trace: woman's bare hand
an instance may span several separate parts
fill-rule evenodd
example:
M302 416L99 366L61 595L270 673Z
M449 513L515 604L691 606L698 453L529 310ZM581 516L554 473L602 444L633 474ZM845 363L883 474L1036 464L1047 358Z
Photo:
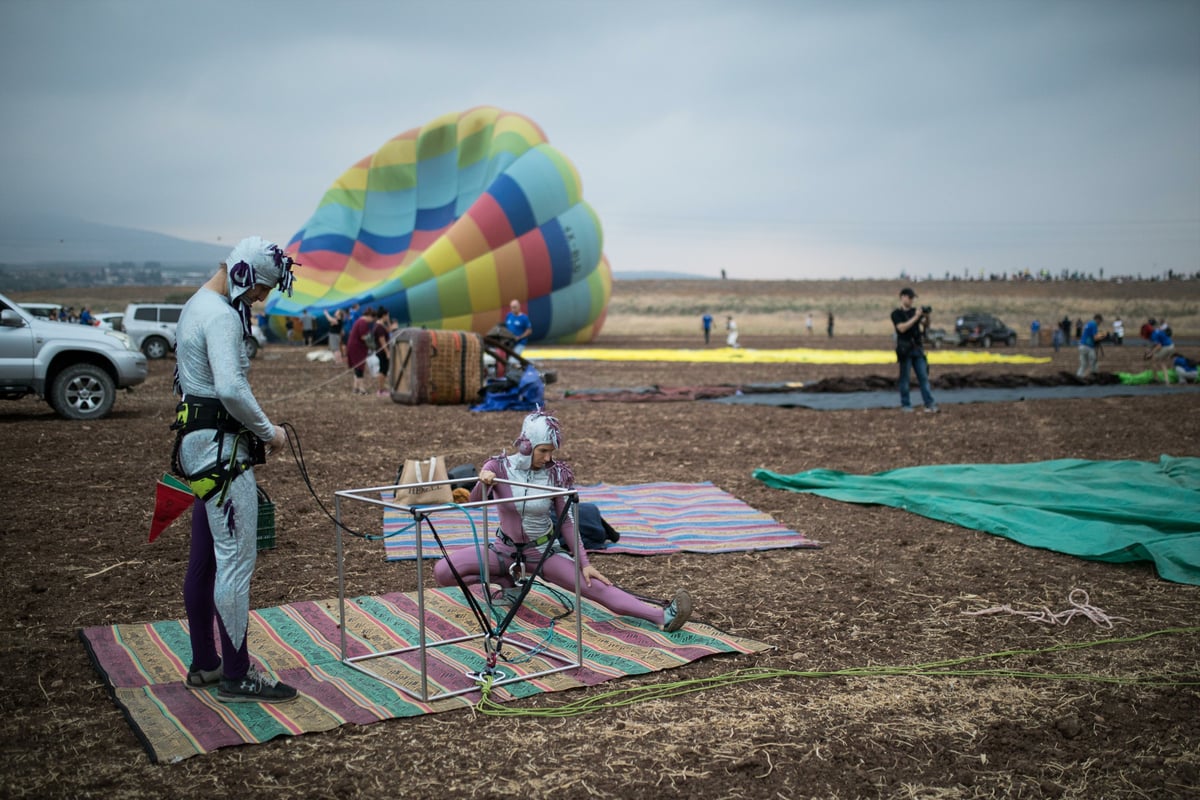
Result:
M608 578L593 566L590 564L582 568L581 573L586 585L590 587L593 579L597 580L607 585L612 585L612 580Z

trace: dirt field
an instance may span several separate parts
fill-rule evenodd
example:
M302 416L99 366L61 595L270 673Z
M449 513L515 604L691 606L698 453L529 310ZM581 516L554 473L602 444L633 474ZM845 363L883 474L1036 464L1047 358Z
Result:
M1061 679L997 677L780 678L563 720L501 719L458 711L226 749L172 766L152 765L92 668L76 634L84 626L180 618L188 536L182 522L146 545L155 478L169 465L172 361L153 362L148 383L119 399L110 419L83 425L59 420L34 398L0 404L8 472L1 485L3 584L1 796L158 798L164 796L630 798L1135 798L1196 797L1200 778L1200 690L1134 684L1138 675L1200 671L1198 636L1176 634L1035 655L1017 653L989 665L1058 675ZM1062 458L1156 460L1161 454L1200 456L1200 416L1195 395L945 406L940 415L903 415L892 409L831 412L693 402L643 404L589 403L562 399L564 390L653 384L677 386L891 375L891 367L560 363L548 406L564 420L564 451L581 482L708 481L824 544L823 549L661 558L597 557L598 566L619 583L655 596L685 585L697 599L697 618L777 648L758 657L716 658L590 690L708 677L751 666L801 670L883 667L1136 636L1197 623L1200 588L1161 581L1147 564L1117 566L1084 561L886 508L858 506L765 488L749 476L758 466L787 474L817 467L865 473L921 464L1018 462ZM475 464L510 443L520 426L520 413L473 414L464 407L404 407L376 397L354 397L336 366L306 361L301 348L273 345L253 364L252 381L269 414L297 427L315 489L328 505L335 490L388 483L404 455L437 453ZM288 461L280 459L258 472L278 507L278 547L259 558L251 602L258 607L337 595L331 527ZM1006 615L975 617L962 613L995 605L1062 610L1076 587L1120 621L1110 630L1083 619L1053 627ZM356 594L414 589L413 565L385 562L380 551L361 547L348 555L347 570ZM605 332L602 343L617 347L694 346L697 336L634 338L623 324ZM1102 370L1141 371L1140 347L1106 348ZM979 368L987 373L1075 371L1076 352L1067 348L1046 366ZM822 347L887 347L881 336L813 337ZM795 346L795 336L746 331L742 341L757 347ZM558 694L523 702L529 707L554 706L575 698ZM763 287L738 283L740 297L762 297ZM1137 298L1116 294L1096 302L1129 303Z

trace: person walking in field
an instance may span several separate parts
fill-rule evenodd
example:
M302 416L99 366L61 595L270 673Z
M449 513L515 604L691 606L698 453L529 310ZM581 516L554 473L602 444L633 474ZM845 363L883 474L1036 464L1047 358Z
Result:
M1093 319L1084 325L1081 331L1078 344L1079 356L1079 367L1077 371L1077 377L1082 378L1089 374L1095 375L1097 368L1096 340L1098 333L1098 325L1103 319L1102 314L1096 314Z
M733 348L739 347L738 340L738 329L737 324L733 317L730 314L727 318L726 328L727 332L727 346Z

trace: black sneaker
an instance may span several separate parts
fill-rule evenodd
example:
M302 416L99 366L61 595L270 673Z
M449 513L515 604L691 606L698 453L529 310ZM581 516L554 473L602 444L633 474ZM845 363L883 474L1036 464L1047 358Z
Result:
M276 703L290 701L298 695L296 689L280 682L251 667L244 677L234 680L221 678L216 698L224 703L243 702Z

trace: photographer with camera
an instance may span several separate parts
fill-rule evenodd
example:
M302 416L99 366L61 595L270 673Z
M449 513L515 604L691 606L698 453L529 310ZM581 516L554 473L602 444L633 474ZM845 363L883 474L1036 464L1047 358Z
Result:
M928 327L932 306L922 306L919 310L913 306L916 295L913 289L906 287L899 292L900 306L892 312L891 319L896 335L896 352L899 365L899 388L902 411L908 413L913 411L910 399L910 369L916 373L926 413L939 413L939 408L931 393L928 377L928 365L923 346L925 332Z

